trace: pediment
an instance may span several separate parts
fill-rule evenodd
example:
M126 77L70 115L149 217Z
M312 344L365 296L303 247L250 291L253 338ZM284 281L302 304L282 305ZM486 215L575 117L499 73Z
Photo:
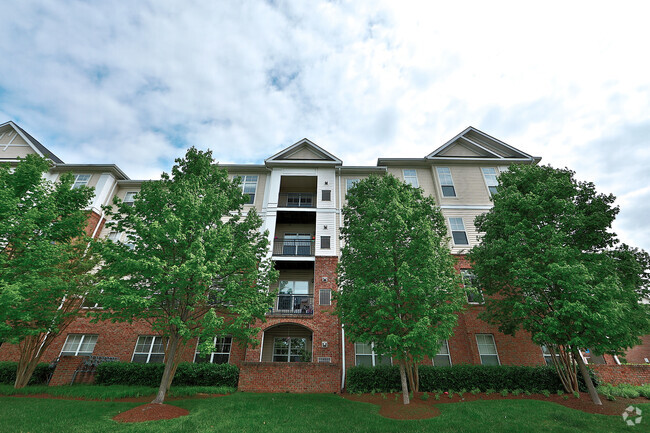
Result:
M533 157L513 147L502 141L490 136L479 130L470 126L459 134L425 157L429 159L445 158L443 159L455 158L459 159L470 158L509 159L525 159L530 161Z
M305 138L279 152L264 161L267 163L313 163L336 164L340 165L343 162L338 158L315 144L309 140Z
M54 162L60 164L64 162L56 156L38 141L23 129L12 121L8 121L0 125L0 159L15 159L35 153L43 157L48 158Z

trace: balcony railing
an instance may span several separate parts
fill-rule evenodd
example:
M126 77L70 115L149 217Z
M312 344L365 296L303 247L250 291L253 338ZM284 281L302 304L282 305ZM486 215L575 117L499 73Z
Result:
M300 192L293 192L291 193L280 193L279 196L278 207L291 207L308 208L312 208L316 207L316 198L314 193Z
M280 294L277 298L273 309L267 314L290 314L309 315L313 315L314 307L314 299L313 294Z
M273 245L273 256L315 256L315 241L311 239L299 240L301 239L293 239L275 238Z

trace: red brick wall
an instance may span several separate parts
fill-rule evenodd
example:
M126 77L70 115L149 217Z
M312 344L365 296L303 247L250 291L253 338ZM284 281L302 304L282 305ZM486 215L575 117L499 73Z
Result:
M240 391L253 392L281 392L304 393L338 393L340 389L340 365L335 363L330 364L322 363L295 363L259 362L244 362L241 367L238 387Z
M83 361L83 357L75 356L63 356L59 361L52 377L50 381L49 386L70 385L74 373Z
M97 226L101 219L100 225L95 235L95 238L98 238L105 223L105 219L95 212L90 210L85 231L88 236L92 236Z
M616 385L621 384L642 385L650 383L650 365L593 365L589 365L598 375L602 382L609 383Z

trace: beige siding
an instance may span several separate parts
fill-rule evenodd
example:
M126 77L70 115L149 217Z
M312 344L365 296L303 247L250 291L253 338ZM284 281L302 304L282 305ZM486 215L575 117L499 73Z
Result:
M309 281L309 293L313 294L313 289L314 271L310 269L298 269L286 270L282 269L280 273L278 281ZM278 282L271 287L278 288Z
M321 156L314 153L308 149L307 148L303 148L287 157L286 159L299 160L322 160L325 159Z
M422 189L425 196L434 196L434 182L430 170L426 167L414 167L405 166L401 167L388 167L387 171L389 175L390 174L403 181L404 180L403 169L414 169L416 170L419 187Z
M490 154L482 150L480 154L473 150L461 144L457 143L452 145L439 154L442 156L476 157L485 156L491 155Z
M276 224L275 236L279 238L283 238L286 233L308 233L314 236L315 234L315 224Z
M279 338L286 337L295 337L299 338L302 337L307 338L307 346L311 352L312 348L312 332L306 328L297 325L287 324L270 328L264 332L264 340L262 354L262 362L272 362L273 356L273 352L274 340L277 336Z
M479 234L474 225L474 221L475 217L483 213L487 212L487 210L443 209L443 213L448 230L448 234L450 238L450 244L452 251L452 253L457 254L467 253L472 247L478 244L478 238ZM449 217L462 217L468 239L470 245L460 246L454 246L451 237L451 231L449 225Z
M447 167L450 169L456 193L456 197L442 197L439 181L437 175L436 166L432 167L432 174L436 176L435 181L440 205L490 205L491 203L481 170L479 166L467 165L453 165L438 165L441 167Z
M18 157L23 158L30 154L36 153L31 147L27 145L21 146L15 146L11 145L6 148L0 144L0 159L17 159Z
M28 144L17 132L12 129L6 129L0 133L1 137L0 138L0 144L7 144L11 143L11 145L18 144Z

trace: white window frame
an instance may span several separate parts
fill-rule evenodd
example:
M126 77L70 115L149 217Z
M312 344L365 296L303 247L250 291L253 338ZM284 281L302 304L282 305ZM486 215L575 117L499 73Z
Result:
M310 343L310 338L306 337L274 337L273 344L272 362L284 362L288 363L297 362L311 362L312 354L313 353L307 352L309 343ZM304 355L308 354L309 354L310 360L309 361L305 361L301 359L294 359L297 357L301 357L303 354L302 354L295 350L295 347L292 347L292 342L295 340L302 340L304 343L305 352ZM276 344L278 340L285 340L289 339L289 344L287 348L287 354L280 353L276 353ZM276 356L281 357L285 357L285 355L288 360L276 361ZM293 356L294 360L291 360Z
M128 206L133 206L134 201L135 197L138 193L138 191L127 191L124 198L123 203Z
M347 179L346 180L346 195L351 188L360 182L360 179L358 178L349 178Z
M466 290L466 296L468 304L476 305L485 304L484 296L480 288L474 285L472 279L475 278L474 274L471 269L461 269L460 272L463 285L465 288L469 282L469 287L473 288L477 290L476 299L480 299L483 301L478 301L470 300L469 294Z
M218 349L221 351L214 351L207 354L200 354L196 349L195 352L194 363L201 362L210 363L214 363L215 355L220 356L227 355L227 358L225 362L220 362L220 364L229 364L232 347L232 335L227 335L225 336L215 336L213 339L213 345L214 349ZM206 357L209 358L205 361L196 361L201 357ZM197 349L199 344L199 342L197 339ZM227 345L228 350L224 351Z
M371 366L374 367L378 365L386 365L381 363L377 363L378 359L385 358L387 356L379 354L375 352L375 346L373 342L369 343L359 342L354 342L355 354L355 366L362 365L358 363L357 358L359 356L370 356L371 362ZM364 353L358 354L358 345L366 346L370 345L371 353ZM392 357L388 357L391 366L392 364Z
M461 245L465 246L470 244L466 229L464 225L463 217L449 217L448 219L451 233L452 235L452 240L455 245ZM457 243L454 237L454 232L458 233L462 232L465 235L466 243ZM457 224L460 223L460 225Z
M89 182L92 177L92 174L75 174L74 177L74 181L71 187L71 189L75 189L80 187L83 186L87 186ZM88 177L82 180L79 179L83 177Z
M60 356L90 356L94 351L95 346L98 338L98 334L68 334L65 342L60 352ZM92 350L89 352L85 351L81 353L81 349L85 344L92 344ZM76 337L81 336L80 340L73 342L69 341L71 336ZM69 350L72 348L65 349L68 344L77 346L74 350ZM95 341L88 341L93 340Z
M448 340L444 340L443 343L440 348L436 354L432 359L432 363L435 367L436 366L435 359L439 356L445 356L447 357L449 362L449 366L453 365L451 356L449 346Z
M543 357L546 364L547 365L553 366L553 362L552 358L553 356L549 350L548 349L546 345L542 345L540 346L541 348ZM556 353L555 357L559 359L560 354Z
M491 197L498 192L497 189L499 185L497 178L499 173L497 169L493 167L482 167L481 169L487 190L490 197ZM485 172L493 169L494 173L487 173ZM495 188L493 192L491 188Z
M441 192L443 198L453 198L457 197L452 175L449 167L436 167L437 174ZM449 187L453 188L453 195L446 195L444 187Z
M496 344L493 334L475 334L475 337L477 345L479 356L481 361L481 365L494 365L492 364L485 364L483 360L483 356L496 356L497 361L499 366L501 365L500 358L498 354L498 350ZM494 349L494 353L481 353L481 347L484 347L488 344L479 342L479 336L488 337L491 339L492 346Z
M151 363L151 359L152 355L163 355L163 360L160 362L164 362L165 349L163 346L162 352L153 352L153 349L156 344L157 339L160 339L160 345L162 346L162 336L144 335L139 335L135 345L131 361L134 362L136 355L147 355L146 361L142 363L146 364ZM147 352L136 352L141 338L146 338L148 337L152 337L152 340L150 344Z
M243 193L249 196L249 202L245 204L255 204L255 199L257 195L257 188L259 179L259 175L239 175L241 181L240 185ZM253 192L245 192L246 188L251 186L255 186Z
M402 170L403 178L405 183L409 184L415 188L419 188L419 183L417 175L417 170L415 169L404 169Z

